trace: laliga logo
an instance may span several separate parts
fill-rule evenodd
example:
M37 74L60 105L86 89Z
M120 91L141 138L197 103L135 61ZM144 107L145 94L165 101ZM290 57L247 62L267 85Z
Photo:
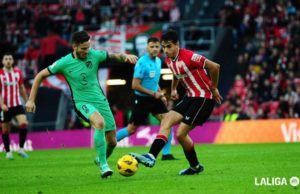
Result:
M259 179L260 178L255 177L255 185L258 186L283 186L288 185L288 183L287 178L283 177L263 177ZM290 185L294 187L298 186L300 181L299 182L299 178L295 176L294 176L289 179L289 181Z
M290 178L290 182L291 186L295 187L299 185L299 178L295 176Z

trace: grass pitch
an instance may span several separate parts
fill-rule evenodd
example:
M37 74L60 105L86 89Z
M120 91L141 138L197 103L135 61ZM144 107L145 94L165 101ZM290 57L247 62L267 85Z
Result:
M261 144L227 145L197 145L196 150L201 162L205 168L204 172L198 175L181 177L177 174L181 169L186 168L188 165L180 146L172 146L172 152L180 160L172 161L161 161L160 155L154 168L150 169L140 165L137 174L131 177L124 177L118 174L116 167L116 160L129 152L135 152L142 153L147 152L149 148L145 147L117 148L109 160L109 163L114 171L114 175L109 179L101 179L98 169L93 163L95 153L93 149L66 149L29 152L30 158L26 159L21 158L14 153L15 160L11 161L6 160L4 153L0 153L0 194L28 193L45 194L51 193L66 194L64 193L77 194L97 193L106 194L142 194L146 193L153 194L174 194L226 193L230 194L237 193L299 193L300 185L293 187L290 185L289 180L292 176L296 176L300 179L300 143L293 143L291 144ZM268 178L276 177L286 178L288 185L259 186L255 185L255 179Z

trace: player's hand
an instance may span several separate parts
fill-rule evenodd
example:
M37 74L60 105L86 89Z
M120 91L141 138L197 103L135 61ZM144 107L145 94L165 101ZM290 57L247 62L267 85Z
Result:
M167 105L167 100L165 96L164 95L161 99L162 101L165 105L166 107Z
M177 100L179 97L179 93L178 95L177 90L172 90L171 93L171 99L173 100Z
M165 95L161 92L155 92L154 94L154 98L157 99L162 99L164 96Z
M218 104L222 104L221 103L223 99L219 92L220 91L216 88L212 89L211 89L213 96L213 97Z
M9 111L8 110L8 108L6 104L2 104L1 107L1 109L5 112Z
M36 106L34 102L29 100L29 102L28 100L25 106L27 112L29 112L34 113L36 109Z
M138 57L134 55L126 54L125 62L132 63L130 64L135 64L137 62L138 58Z

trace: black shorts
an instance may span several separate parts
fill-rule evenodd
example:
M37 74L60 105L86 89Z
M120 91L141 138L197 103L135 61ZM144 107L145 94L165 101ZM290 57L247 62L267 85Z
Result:
M160 114L167 113L168 111L164 103L160 100L158 100L152 97L147 97L135 95L134 98L134 105L132 111L131 117L129 123L133 124L137 126L138 125L144 124L150 113L155 116L155 115Z
M201 125L207 121L214 107L215 102L213 99L209 99L200 97L189 97L185 96L173 109L173 111L180 113L184 118L183 118L182 122L191 126L194 126Z
M1 110L0 117L0 121L3 122L9 122L13 119L12 118L18 115L25 114L25 112L23 106L19 105L21 106L11 107L7 109L9 110L5 112Z

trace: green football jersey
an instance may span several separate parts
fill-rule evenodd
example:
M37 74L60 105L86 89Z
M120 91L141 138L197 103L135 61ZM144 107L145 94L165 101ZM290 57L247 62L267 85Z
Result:
M105 51L98 51L90 48L86 59L82 60L74 57L73 52L67 55L58 60L48 67L48 69L51 74L62 74L65 78L68 83L71 90L73 100L76 102L82 102L80 101L89 102L94 102L98 103L106 99L106 98L100 86L98 78L98 68L100 63L108 59L108 53Z

